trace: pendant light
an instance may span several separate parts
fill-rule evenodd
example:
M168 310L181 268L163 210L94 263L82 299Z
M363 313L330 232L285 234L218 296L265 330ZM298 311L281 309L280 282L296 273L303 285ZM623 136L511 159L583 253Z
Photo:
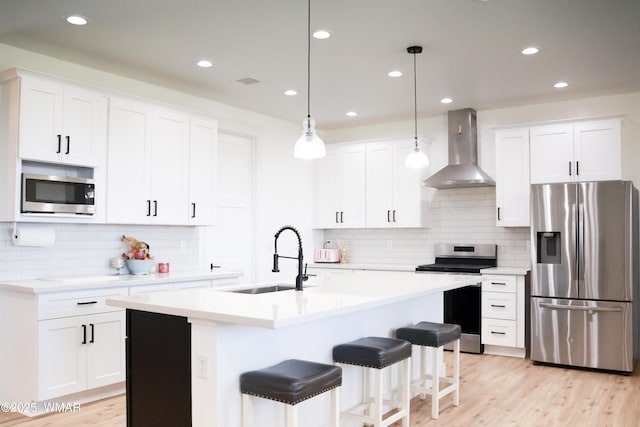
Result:
M428 167L429 163L429 160L426 154L420 149L417 131L417 88L416 65L416 55L422 53L422 46L411 46L407 48L407 52L413 55L414 81L414 139L415 145L414 149L407 157L405 161L405 167L413 169L420 169Z
M294 157L301 159L312 159L324 157L326 154L325 145L321 138L316 134L315 127L315 121L310 115L310 60L311 38L311 0L308 0L307 54L307 116L304 120L302 134L296 142L294 150Z

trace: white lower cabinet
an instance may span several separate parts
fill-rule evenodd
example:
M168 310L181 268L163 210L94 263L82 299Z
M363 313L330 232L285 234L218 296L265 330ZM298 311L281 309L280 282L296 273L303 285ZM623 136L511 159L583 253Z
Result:
M120 382L125 380L125 314L124 309L112 312L38 321L38 348L40 357L38 357L38 400L44 400Z
M525 276L518 274L482 274L481 342L484 346L484 353L521 357L525 357L526 353L525 342Z

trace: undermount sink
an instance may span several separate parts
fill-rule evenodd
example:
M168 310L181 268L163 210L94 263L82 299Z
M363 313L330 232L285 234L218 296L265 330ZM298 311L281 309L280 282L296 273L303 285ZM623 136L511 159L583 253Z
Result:
M230 291L235 293L256 294L269 293L282 291L291 290L295 289L295 286L287 285L273 285L271 286L257 287L245 289L236 290Z

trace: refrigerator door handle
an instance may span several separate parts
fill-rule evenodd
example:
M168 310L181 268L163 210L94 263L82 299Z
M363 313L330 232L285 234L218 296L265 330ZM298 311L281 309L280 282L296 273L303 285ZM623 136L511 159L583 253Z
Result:
M545 308L567 310L585 311L600 312L621 312L623 308L619 307L600 307L578 306L574 306L557 304L545 303L540 303L539 306Z

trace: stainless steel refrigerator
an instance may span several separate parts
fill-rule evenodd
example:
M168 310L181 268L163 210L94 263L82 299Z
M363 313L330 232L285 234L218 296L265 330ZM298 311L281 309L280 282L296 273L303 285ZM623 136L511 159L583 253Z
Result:
M639 295L638 212L638 192L629 181L593 182L532 185L532 218L531 233L532 255L531 312L531 360L539 362L625 372L633 372L639 353L640 310L638 310Z

